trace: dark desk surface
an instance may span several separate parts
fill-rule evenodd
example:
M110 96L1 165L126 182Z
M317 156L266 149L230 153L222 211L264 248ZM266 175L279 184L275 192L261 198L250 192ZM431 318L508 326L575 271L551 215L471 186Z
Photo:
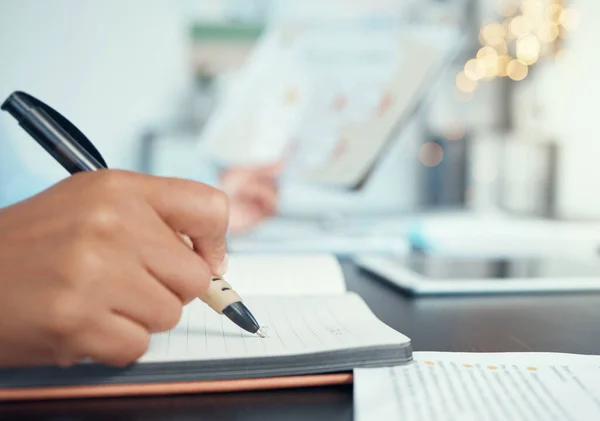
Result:
M412 299L348 263L344 263L348 289L361 294L378 316L389 325L411 337L415 350L440 351L543 351L599 354L600 350L600 294L476 297L448 297ZM0 405L0 420L109 420L113 421L146 420L219 420L296 420L353 420L352 386L311 389L212 395L147 398L126 398L120 399Z

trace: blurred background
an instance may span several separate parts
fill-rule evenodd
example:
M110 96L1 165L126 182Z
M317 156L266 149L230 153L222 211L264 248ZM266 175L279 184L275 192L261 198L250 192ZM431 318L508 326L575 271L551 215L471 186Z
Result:
M231 229L231 247L240 250L326 250L343 253L401 250L407 243L432 244L479 238L473 247L499 245L512 251L534 238L536 248L552 239L557 250L573 249L576 241L595 251L600 235L595 222L600 221L600 143L597 138L597 102L600 98L600 2L593 0L91 0L0 0L0 100L16 90L27 91L62 112L94 142L111 167L198 180L242 196L256 184L256 172L265 166L279 164L272 176L276 192L254 207L241 199L239 230ZM4 113L0 117L0 206L5 206L28 197L66 177L66 173Z

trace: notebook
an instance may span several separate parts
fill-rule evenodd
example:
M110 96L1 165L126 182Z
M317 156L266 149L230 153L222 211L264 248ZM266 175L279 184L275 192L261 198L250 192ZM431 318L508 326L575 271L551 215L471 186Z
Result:
M125 368L113 368L86 361L70 368L47 367L0 369L0 400L16 399L174 393L291 387L350 382L354 368L399 365L410 361L412 354L410 339L381 322L359 296L346 290L342 269L334 257L317 255L287 256L231 255L227 279L240 294L261 325L265 338L243 331L225 317L217 314L197 299L185 307L179 324L170 331L153 335L147 353L134 364Z

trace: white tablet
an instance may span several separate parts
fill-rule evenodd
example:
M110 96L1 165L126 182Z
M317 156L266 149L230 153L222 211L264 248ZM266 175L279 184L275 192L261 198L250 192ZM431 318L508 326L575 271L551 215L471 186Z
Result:
M452 256L413 252L399 257L363 256L355 259L358 266L411 294L419 295L478 294L502 293L551 292L586 291L600 291L600 260L577 261L549 256L521 256L507 257L479 256L475 257L463 256Z

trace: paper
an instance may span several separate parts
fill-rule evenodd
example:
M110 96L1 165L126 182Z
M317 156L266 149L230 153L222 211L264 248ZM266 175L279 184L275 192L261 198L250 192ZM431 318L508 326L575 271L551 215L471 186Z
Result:
M444 62L447 48L438 42L428 42L405 29L351 25L345 28L303 27L282 24L271 27L262 35L246 64L235 78L230 89L213 114L202 134L201 146L214 159L227 165L246 165L259 162L271 162L285 157L286 167L283 177L287 179L329 184L335 186L352 187L362 180L390 140L397 126L402 127L422 98L426 83Z
M363 34L358 36L371 47L365 53L351 46L346 55L353 55L354 61L347 63L343 56L323 61L321 72L323 87L317 90L322 96L328 94L334 98L316 98L321 101L310 107L314 115L309 115L296 137L299 143L308 148L304 155L311 156L321 147L321 159L301 162L298 172L306 181L343 187L356 187L366 176L386 147L401 131L427 93L433 77L439 72L446 52L439 44L431 44L403 33L383 31L369 39ZM341 112L336 110L338 97L348 89L348 93L340 98L348 98L348 110ZM341 75L350 73L349 68L356 70L342 82L335 80ZM355 46L356 42L340 37L340 42ZM312 124L320 124L318 130L306 131ZM323 127L324 123L333 126L329 131ZM344 86L344 82L353 89Z
M328 254L251 254L234 254L229 255L229 268L224 277L243 298L252 295L308 295L343 294L346 290L343 272L335 256Z
M285 154L289 146L290 134L296 130L305 108L310 89L307 85L307 80L298 67L296 58L285 31L269 28L259 39L248 58L218 104L202 133L202 141L198 148L208 147L207 151L213 159L224 162L228 165L244 165L252 163L278 160Z
M355 412L357 421L377 420L462 421L475 420L479 421L562 420L574 421L600 419L600 357L562 354L528 353L505 353L485 354L414 352L414 362L405 366L390 368L355 370Z
M267 337L263 338L242 330L225 317L216 313L203 303L195 301L185 307L180 323L171 331L152 336L149 349L139 362L156 362L268 357L296 354L307 354L328 351L373 346L405 344L410 340L379 321L359 295L350 294L306 297L253 297L246 300L246 304L254 314Z

